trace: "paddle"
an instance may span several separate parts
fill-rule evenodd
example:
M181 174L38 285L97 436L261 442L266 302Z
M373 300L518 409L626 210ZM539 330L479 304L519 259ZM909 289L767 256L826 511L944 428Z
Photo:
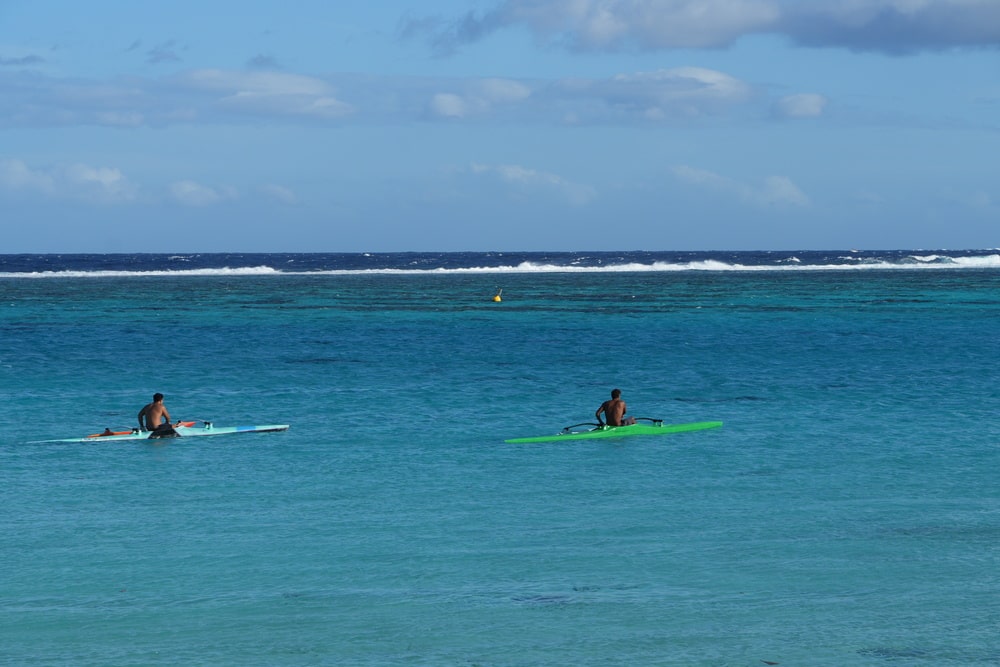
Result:
M568 431L571 429L581 426L593 426L599 428L605 425L601 423L589 422L584 422L582 423L576 424L569 426L563 428L563 431Z
M592 426L598 428L603 428L608 426L602 423L588 422L584 422L582 423L576 424L569 426L563 428L563 432L567 432L574 428L582 426ZM634 421L648 421L654 424L662 424L664 420L656 418L636 417L635 416Z

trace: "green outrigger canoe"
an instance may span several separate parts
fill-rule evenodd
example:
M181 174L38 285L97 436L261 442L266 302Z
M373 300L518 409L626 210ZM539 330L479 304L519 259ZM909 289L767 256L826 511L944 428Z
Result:
M506 439L505 443L518 444L601 438L616 438L643 435L664 435L668 434L702 430L721 427L724 422L718 421L710 421L675 424L664 424L663 420L647 418L637 418L637 421L648 421L650 424L634 424L615 427L589 423L578 424L564 428L562 432L551 435ZM588 430L573 430L583 426L596 427Z

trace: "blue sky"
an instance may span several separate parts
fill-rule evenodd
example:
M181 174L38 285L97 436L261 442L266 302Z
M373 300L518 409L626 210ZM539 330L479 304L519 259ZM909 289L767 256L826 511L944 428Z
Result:
M0 0L0 252L86 252L586 250L989 248L1000 246L1000 0L450 0L347 2Z

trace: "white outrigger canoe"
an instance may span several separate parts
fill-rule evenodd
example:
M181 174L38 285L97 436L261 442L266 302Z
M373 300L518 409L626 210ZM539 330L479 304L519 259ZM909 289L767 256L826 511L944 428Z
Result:
M185 421L173 427L177 436L171 436L151 438L152 432L135 429L128 431L112 431L108 430L103 433L92 434L81 438L75 438L48 440L41 442L63 442L67 443L128 441L152 439L157 440L178 437L212 436L238 433L286 431L290 425L256 425L219 427L208 421Z

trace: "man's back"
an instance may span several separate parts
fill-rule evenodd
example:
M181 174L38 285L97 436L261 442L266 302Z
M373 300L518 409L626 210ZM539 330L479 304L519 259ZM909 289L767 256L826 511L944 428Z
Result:
M162 402L154 402L145 406L142 411L145 419L145 428L150 431L154 430L164 422L164 418L168 413Z
M626 405L624 401L620 399L612 399L602 404L602 409L604 413L607 424L613 426L617 426L621 425L622 418L626 412Z

